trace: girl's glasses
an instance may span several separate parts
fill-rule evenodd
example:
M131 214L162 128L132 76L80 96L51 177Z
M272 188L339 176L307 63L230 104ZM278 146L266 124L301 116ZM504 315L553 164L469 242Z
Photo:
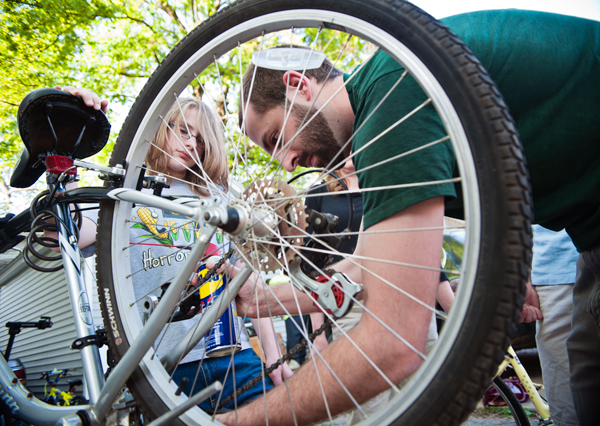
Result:
M205 143L200 135L194 135L190 133L192 132L188 132L187 128L183 126L179 126L178 129L178 135L184 140L188 140L192 138L192 137L196 139L197 149L201 149L204 150L205 148ZM175 123L171 122L167 123L171 128L175 128Z

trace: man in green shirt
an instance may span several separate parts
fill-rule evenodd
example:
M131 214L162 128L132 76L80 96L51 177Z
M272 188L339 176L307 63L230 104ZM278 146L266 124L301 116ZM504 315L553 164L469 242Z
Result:
M555 230L566 228L579 250L584 252L579 266L589 277L576 285L573 332L569 344L573 394L581 424L590 424L596 419L594 411L600 396L600 335L596 321L586 310L586 301L595 284L593 274L600 271L600 121L598 114L600 98L600 23L544 13L511 10L479 12L451 17L443 20L471 49L489 72L505 98L520 132L531 174L536 222ZM276 71L250 67L244 77L246 90L253 81L253 91L242 125L249 138L279 160L289 172L298 166L319 167L326 166L355 131L352 146L357 170L446 135L431 105L424 104L406 125L399 125L381 137L377 148L360 149L405 113L421 105L425 97L416 84L408 78L400 93L393 92L371 120L366 119L404 70L381 51L355 73L348 85L343 84L349 78L326 63L318 70ZM378 274L431 306L434 302L442 232L406 233L401 238L385 232L396 229L441 228L446 202L457 195L451 183L364 193L364 228L370 230L359 244L360 254L367 258L394 259L430 267L431 271L399 266L378 266ZM455 163L449 142L441 142L408 158L399 158L383 167L360 172L360 187L364 188L453 178ZM364 284L368 308L382 319L390 315L390 306L404 315L396 331L423 352L430 311L407 301L366 274L356 280ZM387 386L372 376L366 381L361 379L366 367L357 364L347 341L340 341L322 355L341 369L336 372L358 401L364 401ZM317 388L314 370L308 365L289 383L298 423L310 423L326 416L325 408L315 404L313 397ZM399 342L391 342L384 350L374 350L368 354L377 365L389 365L390 357L400 360L383 372L397 384L417 369L421 362L417 355ZM361 348L375 347L380 337L365 320L350 333ZM291 145L287 144L319 92L315 109L329 103ZM248 423L264 421L264 413L257 404L249 404L238 416ZM269 418L278 424L289 423L289 413L269 408ZM275 408L289 398L281 388L268 395ZM292 118L284 126L285 106L296 95ZM321 383L326 393L337 386L330 376ZM337 400L330 409L335 413L352 407ZM351 147L345 147L343 155L348 156ZM528 306L537 316L540 309Z

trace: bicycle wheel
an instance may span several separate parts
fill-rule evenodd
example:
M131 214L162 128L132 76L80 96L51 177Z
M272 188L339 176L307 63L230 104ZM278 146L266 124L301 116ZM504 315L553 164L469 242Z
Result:
M451 143L457 163L456 185L460 192L464 219L453 226L464 233L465 243L457 299L436 344L416 373L399 390L391 383L392 397L370 414L361 408L355 408L366 418L363 424L456 424L469 413L487 386L507 347L522 300L530 248L530 197L525 164L515 127L497 89L472 53L447 28L417 8L402 1L326 0L247 0L231 5L207 20L180 42L156 70L135 103L121 131L110 164L126 162L125 188L135 188L147 150L165 112L180 94L204 92L206 103L216 99L216 106L224 113L233 166L232 173L248 187L257 180L279 176L285 181L289 176L275 162L262 166L248 163L262 158L245 140L231 118L236 100L230 100L222 89L222 71L245 69L252 51L280 43L289 43L295 37L319 47L322 40L351 39L358 47L353 58L344 58L340 66L360 63L368 57L363 51L381 48L409 72L429 98ZM109 341L116 359L123 356L143 326L131 286L132 267L126 250L130 245L128 228L134 217L131 202L105 202L101 207L98 240L98 267L99 289L105 323L110 324ZM150 419L185 401L186 395L175 396L175 385L157 358L146 357L127 385ZM248 238L238 244L237 254L258 272L273 271L272 262L289 275L289 263L279 255L290 250L303 261L306 256L285 242L291 237L279 226L270 242ZM210 424L210 416L195 408L179 418L183 425ZM249 212L270 206L259 195L249 200L243 197L236 205L246 205ZM284 202L304 196L312 181L299 179L292 184L299 194L278 198ZM296 227L295 215L288 211L278 216L281 223ZM253 257L238 248L244 241L257 255ZM271 256L255 247L259 246L276 246ZM326 407L331 395L315 396ZM237 90L240 75L228 82ZM299 238L314 239L301 228ZM392 189L386 185L363 193ZM340 254L327 245L326 254ZM378 273L376 265L364 273ZM399 229L392 232L414 232L419 230ZM389 339L402 339L390 333Z
M530 424L529 418L526 413L523 407L508 385L499 377L495 377L492 383L492 385L503 399L510 410L515 421L515 424L519 426L529 426Z
M76 395L70 401L70 405L85 405L89 403L84 397Z

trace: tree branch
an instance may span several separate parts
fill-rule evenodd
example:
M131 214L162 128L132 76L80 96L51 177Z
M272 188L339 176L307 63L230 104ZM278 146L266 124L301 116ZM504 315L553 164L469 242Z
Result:
M198 24L198 15L196 7L196 3L194 0L190 0L190 7L193 20L196 25Z
M160 8L172 18L182 30L186 33L188 32L186 28L180 20L177 14L173 8L164 0L160 0Z
M41 8L42 6L43 5L39 2L29 3L30 2L11 0L7 0L8 2L13 3L21 4L25 5L29 5L29 6Z
M157 33L156 32L152 26L147 23L142 19L133 17L126 13L123 14L126 16L115 16L116 19L123 20L130 20L141 24L145 26L150 29L153 33Z
M129 73L125 71L119 71L119 75L131 78L149 78L150 76L151 75L135 74Z
M15 104L11 102L10 102L0 99L0 103L8 105L15 107L18 107L19 105L20 104Z
M0 190L8 199L10 194L9 191L10 190L9 188L6 184L3 177L0 176Z

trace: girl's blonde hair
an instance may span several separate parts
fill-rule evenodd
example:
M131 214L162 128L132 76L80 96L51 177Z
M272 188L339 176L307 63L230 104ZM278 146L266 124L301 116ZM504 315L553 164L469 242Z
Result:
M211 179L208 183L204 178L204 174L200 169L198 165L194 165L191 170L187 170L184 179L190 186L191 191L200 196L210 196L208 186L211 182L227 190L228 186L228 167L224 136L220 120L216 114L199 99L191 98L179 98L169 110L153 139L152 143L147 153L145 161L149 168L154 171L168 176L168 163L170 159L164 152L171 154L167 141L169 134L180 126L185 127L184 116L190 111L196 111L199 134L205 145L205 149L200 158L201 163L205 173ZM171 130L167 123L173 123Z

